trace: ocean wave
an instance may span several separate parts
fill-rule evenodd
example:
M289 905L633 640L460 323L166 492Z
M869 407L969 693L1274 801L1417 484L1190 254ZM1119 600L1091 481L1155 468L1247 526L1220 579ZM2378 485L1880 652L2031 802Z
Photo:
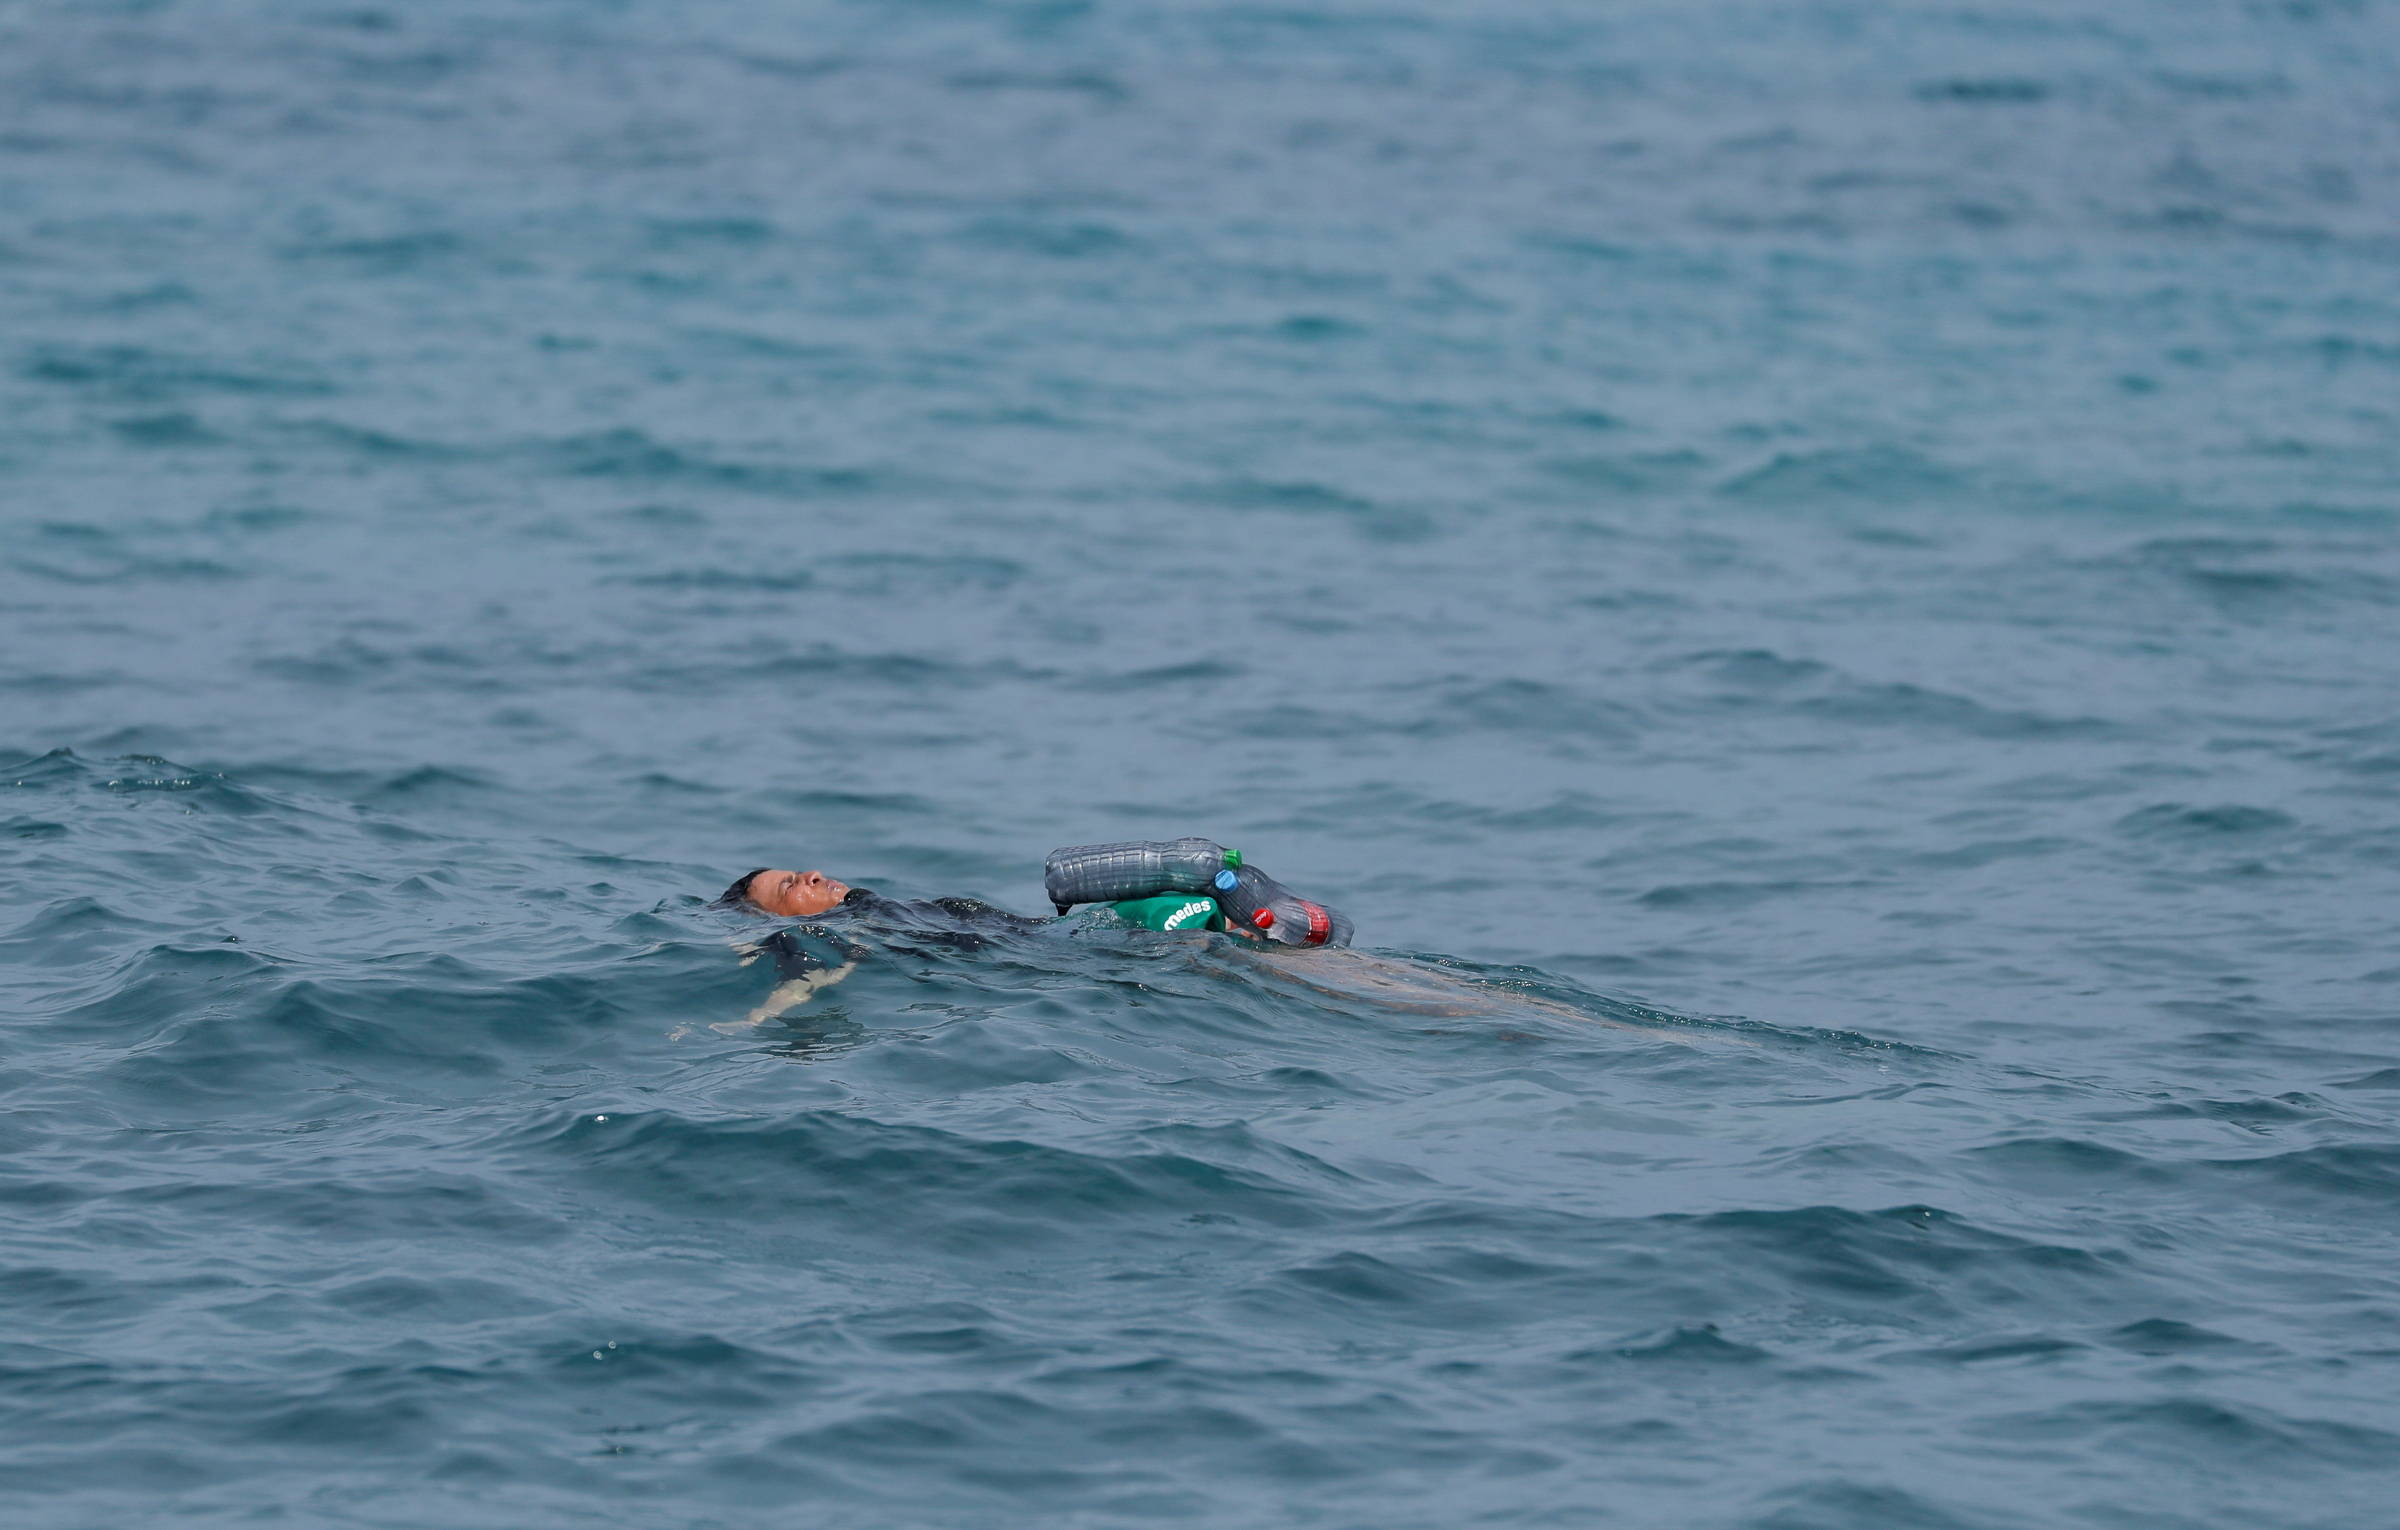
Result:
M298 7L264 0L0 7L0 1175L0 1521L47 1530L175 1520L356 1526L944 1525L1815 1526L2382 1524L2393 1441L2395 780L2388 632L2395 594L2390 13L2354 3L1892 8L1109 4ZM737 872L784 860L909 898L968 893L1038 914L1051 845L1194 832L1356 917L1361 949L1313 953L1128 929L1103 912L961 945L845 922L866 955L795 1005L758 920L710 904Z

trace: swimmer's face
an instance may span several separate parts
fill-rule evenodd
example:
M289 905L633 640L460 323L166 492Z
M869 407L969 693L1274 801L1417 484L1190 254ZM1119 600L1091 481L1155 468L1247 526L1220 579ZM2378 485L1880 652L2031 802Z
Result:
M839 905L850 890L848 886L815 870L797 871L770 869L758 873L750 882L748 895L751 902L763 911L771 914L794 917L808 917L824 913Z

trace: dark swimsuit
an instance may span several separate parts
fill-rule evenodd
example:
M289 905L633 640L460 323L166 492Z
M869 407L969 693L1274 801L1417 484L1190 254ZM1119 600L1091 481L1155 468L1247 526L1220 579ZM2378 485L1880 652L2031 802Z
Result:
M869 955L869 948L850 938L849 931L878 936L878 946L912 954L927 954L925 946L972 952L989 946L995 936L1028 932L1051 924L1051 920L1014 914L974 898L946 897L928 900L895 900L863 888L853 888L827 918L833 924L807 923L780 928L759 943L774 962L780 980L789 981Z

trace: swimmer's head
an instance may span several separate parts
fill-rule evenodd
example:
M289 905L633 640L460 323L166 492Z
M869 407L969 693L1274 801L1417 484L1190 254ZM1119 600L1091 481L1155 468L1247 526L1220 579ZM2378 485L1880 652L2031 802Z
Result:
M764 868L750 872L735 881L717 901L728 906L748 905L766 913L791 917L812 917L837 907L851 890L847 885L816 870L798 871Z

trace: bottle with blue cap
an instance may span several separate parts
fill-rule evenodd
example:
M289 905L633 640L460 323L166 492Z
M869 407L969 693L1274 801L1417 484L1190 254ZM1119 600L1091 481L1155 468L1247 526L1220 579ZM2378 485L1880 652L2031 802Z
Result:
M1255 867L1246 865L1222 871L1213 881L1215 895L1229 923L1280 943L1307 946L1348 946L1353 928L1347 917L1320 903L1301 897Z

